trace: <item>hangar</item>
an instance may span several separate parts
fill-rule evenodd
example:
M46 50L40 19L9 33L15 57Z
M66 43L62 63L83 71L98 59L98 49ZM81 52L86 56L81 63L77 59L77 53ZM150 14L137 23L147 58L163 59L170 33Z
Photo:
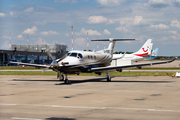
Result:
M3 62L8 61L22 62L27 63L44 64L50 64L52 61L47 52L48 50L52 55L53 59L57 59L62 57L62 56L66 54L67 48L67 46L65 45L60 44L48 45L47 44L41 45L20 45L12 44L11 46L11 50L0 50L0 66L3 66Z

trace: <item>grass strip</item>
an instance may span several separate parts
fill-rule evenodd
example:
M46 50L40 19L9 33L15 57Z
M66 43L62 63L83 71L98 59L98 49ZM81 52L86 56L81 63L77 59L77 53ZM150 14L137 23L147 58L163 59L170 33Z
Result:
M176 72L159 72L155 71L157 72L111 72L111 76L171 76ZM38 71L0 71L0 75L57 75L57 73L53 71L49 71L42 73L44 72ZM97 74L93 73L92 74L90 73L80 73L80 76L98 76ZM102 76L104 76L107 74L103 73L102 72ZM77 75L75 74L70 74L73 75Z

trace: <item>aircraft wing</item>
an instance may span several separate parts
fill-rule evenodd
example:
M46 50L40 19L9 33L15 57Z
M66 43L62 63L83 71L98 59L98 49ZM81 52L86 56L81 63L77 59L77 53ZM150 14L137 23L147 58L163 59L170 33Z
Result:
M15 62L10 61L9 63L8 61L8 64L12 64L23 65L34 67L45 68L50 68L50 66L48 65L34 64L27 63Z
M145 66L152 65L161 64L170 63L174 61L175 60L176 60L176 58L174 59L169 61L161 62L147 63L140 64L126 65L119 66L109 67L105 67L91 68L90 72L97 72L106 71L115 70L119 70L124 68L137 67Z

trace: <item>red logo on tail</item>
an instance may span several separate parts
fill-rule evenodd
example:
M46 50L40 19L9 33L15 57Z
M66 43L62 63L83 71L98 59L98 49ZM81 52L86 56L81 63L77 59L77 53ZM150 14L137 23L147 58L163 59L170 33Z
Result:
M145 52L147 52L149 48L149 45L146 50L143 48L141 49Z

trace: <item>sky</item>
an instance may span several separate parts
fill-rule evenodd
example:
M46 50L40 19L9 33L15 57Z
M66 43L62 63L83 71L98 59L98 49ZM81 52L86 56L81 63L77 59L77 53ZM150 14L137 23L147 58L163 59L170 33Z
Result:
M73 24L73 35L74 45L73 43L74 50L83 50L87 49L87 33L88 31L89 49L97 51L97 43L89 40L96 39L118 38L137 39L133 41L116 42L115 51L134 52L138 51L142 45L146 42L147 39L152 39L153 45L153 49L159 48L158 56L180 56L180 0L0 0L0 49L9 49L9 32L11 32L11 44L27 44L27 34L28 38L29 44L54 44L56 43L68 45L68 51L71 51L71 38L72 31L71 27ZM99 50L104 48L104 42L98 42ZM108 47L108 42L105 42L105 47Z

